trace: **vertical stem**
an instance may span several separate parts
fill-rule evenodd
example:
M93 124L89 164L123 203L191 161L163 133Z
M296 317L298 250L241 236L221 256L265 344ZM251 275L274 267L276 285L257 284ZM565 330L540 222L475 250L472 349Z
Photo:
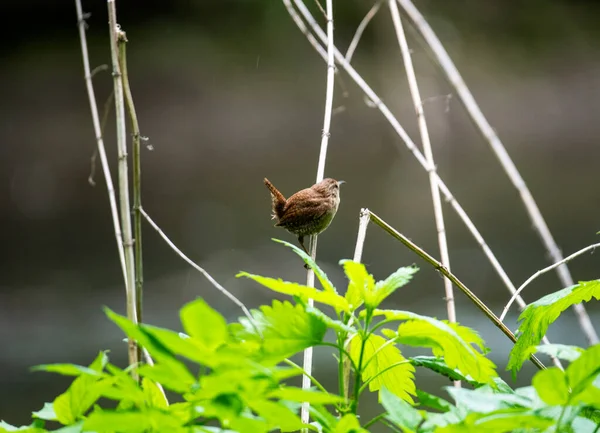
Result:
M517 189L527 212L542 242L554 263L563 260L563 255L554 238L523 178L513 162L500 139L482 112L444 47L422 15L410 0L397 0L431 49L438 63L449 81L456 91L467 112L476 126L489 144L513 185ZM584 305L578 304L573 306L581 328L590 345L596 344L600 341ZM556 269L563 287L573 286L574 282L567 265L563 264Z
M133 192L134 245L135 261L135 288L136 310L138 322L143 322L143 268L142 245L142 226L141 203L141 138L138 120L132 95L128 75L126 49L126 45L128 41L124 33L118 40L119 52L119 61L121 69L124 95L132 128ZM140 348L138 346L138 357L140 361L144 359Z
M447 244L446 232L439 188L436 173L436 169L422 101L413 65L410 51L403 28L396 0L389 0L389 6L396 33L403 58L411 95L417 117L425 157L429 165L428 169L435 220L438 236L438 241L440 252L441 263L450 271L450 262ZM448 279L444 279L448 316L449 322L456 322L456 315L452 284Z
M75 0L81 46L85 80L91 112L94 131L97 143L98 153L106 183L110 206L119 257L125 286L127 287L127 266L126 266L119 215L114 187L106 154L102 133L102 129L94 90L93 86L88 53L84 17L82 9L81 0Z
M316 180L317 183L323 180L329 139L332 114L335 70L334 54L335 50L333 35L333 0L326 0L327 38L327 70L326 93L323 127ZM313 351L312 347L305 350L304 355L303 368L308 374L312 374L312 365ZM301 418L304 423L308 423L310 419L309 410L310 406L308 402L304 402L301 411ZM311 237L310 251L312 259L316 260L317 242L317 235ZM309 268L307 275L307 286L314 287L314 272ZM303 375L302 388L307 390L310 386L310 377ZM313 306L313 301L309 299L309 304Z
M123 231L123 242L127 272L126 286L127 296L127 318L137 324L135 288L135 277L132 229L130 215L130 209L127 152L125 112L122 77L118 53L118 40L126 36L117 23L115 0L107 0L110 38L111 56L113 71L117 137L119 168L119 191L121 222ZM128 347L129 365L137 365L139 361L135 340L129 339Z

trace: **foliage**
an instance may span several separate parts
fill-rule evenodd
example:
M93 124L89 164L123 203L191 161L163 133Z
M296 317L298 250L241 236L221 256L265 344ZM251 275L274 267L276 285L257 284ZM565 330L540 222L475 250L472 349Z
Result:
M382 309L380 303L412 279L418 268L404 266L385 279L377 282L362 264L347 260L340 262L349 282L344 295L340 294L325 274L303 251L282 241L314 269L323 289L242 272L237 275L254 281L271 290L291 296L292 301L275 301L252 311L250 316L232 324L200 298L187 304L179 311L183 332L134 323L106 308L106 314L124 333L146 349L155 362L121 369L110 362L107 352L100 352L90 365L58 364L39 365L33 369L74 377L68 389L34 413L32 425L17 427L0 421L0 432L119 433L156 432L205 433L210 432L239 433L306 430L327 433L365 433L377 421L393 430L407 433L534 432L598 432L600 424L600 344L586 349L558 344L538 346L538 338L569 304L598 296L598 282L581 283L575 288L569 288L535 302L524 311L518 340L508 366L516 371L531 353L539 352L571 362L564 372L556 367L540 370L533 378L532 385L514 390L498 376L482 338L471 328L407 311ZM313 388L305 391L288 383L305 372L288 359L308 347L331 346L338 352L338 393L330 393L312 376ZM451 380L463 381L463 388L445 387L451 401L416 388L417 367L428 369ZM369 421L359 417L359 399L367 389L376 393L385 412ZM407 357L402 353L404 345L430 349L432 355ZM311 424L303 424L298 414L301 403L310 402ZM334 314L308 304L309 298ZM169 402L158 383L169 392ZM326 341L328 330L335 338ZM61 425L52 431L47 425Z
M511 351L507 368L512 370L514 377L523 364L532 353L534 347L540 343L548 328L559 316L563 311L576 304L589 301L592 297L600 301L600 280L593 280L568 287L545 296L527 306L519 317L520 324L517 334L518 338L517 342Z

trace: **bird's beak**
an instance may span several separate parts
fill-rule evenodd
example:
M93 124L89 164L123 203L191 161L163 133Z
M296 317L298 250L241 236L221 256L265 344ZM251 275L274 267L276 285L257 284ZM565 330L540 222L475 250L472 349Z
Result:
M341 180L337 182L338 184L338 186L347 182L343 180Z

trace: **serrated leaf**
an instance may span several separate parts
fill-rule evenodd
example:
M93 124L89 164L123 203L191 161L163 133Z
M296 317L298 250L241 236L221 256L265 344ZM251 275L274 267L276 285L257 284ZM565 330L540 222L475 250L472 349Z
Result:
M328 278L325 272L318 266L314 260L301 249L294 245L285 241L277 239L271 239L274 241L289 247L298 255L302 258L307 265L312 268L317 278L320 282L325 292L337 293L336 289Z
M531 354L533 346L537 346L547 331L549 325L555 321L563 311L576 304L589 301L593 297L598 300L600 299L600 279L577 284L547 295L528 305L523 311L519 317L520 324L517 333L517 341L510 353L507 370L512 370L513 378Z
M334 404L341 403L345 401L343 397L325 392L305 390L300 388L295 387L285 386L272 391L267 396L271 398L276 398L298 402L302 403L307 402L311 404Z
M411 280L413 276L419 269L418 267L414 266L408 267L401 267L385 279L385 280L377 282L375 286L374 295L372 301L372 307L376 308L390 295L399 288L407 284Z
M536 346L535 350L537 353L541 353L571 362L575 361L581 354L585 350L581 348L576 346L558 344L545 344Z
M198 299L188 303L180 310L180 316L183 327L187 334L201 342L209 349L215 349L226 341L228 336L227 323L224 317L218 312L212 308L202 299Z
M414 381L414 368L407 359L403 357L400 351L395 345L384 338L375 334L371 334L364 344L363 360L362 367L362 379L364 382L369 381L369 391L380 391L384 385L391 392L400 398L411 403L416 392ZM361 334L356 334L350 344L350 355L355 365L359 365L360 356L363 345ZM379 396L381 399L381 391Z
M483 342L474 330L467 330L458 324L449 325L446 321L442 321L429 317L406 311L394 310L376 310L374 315L383 315L389 320L408 320L400 325L394 335L399 343L420 347L430 347L434 355L443 358L448 367L461 371L463 375L468 374L476 381L481 383L494 384L494 379L497 375L493 362L477 351L472 345L483 346ZM393 332L389 330L384 330L383 333L390 338ZM470 339L464 341L461 335Z
M280 279L275 279L251 274L244 272L240 272L235 276L249 278L270 289L276 292L298 297L304 300L312 299L317 302L332 306L338 311L349 312L349 305L345 298L333 292L327 291L322 291L315 288L302 285L297 283L287 282Z
M322 342L327 330L326 324L318 317L305 311L302 305L293 305L287 301L282 302L275 300L271 306L263 306L258 310L252 310L255 324L263 335L263 348L265 356L269 359L282 360L298 352ZM257 331L245 319L239 319L245 327L246 332L253 334Z
M364 264L352 261L353 260L342 260L340 262L349 281L348 284L348 288L345 297L351 307L351 310L355 310L362 305L367 298L372 295L375 287L375 281L372 275L368 273Z
M569 387L564 372L556 367L553 367L548 369L542 370L536 373L532 380L532 384L536 390L540 398L548 405L566 405L569 399Z
M53 407L53 403L51 403L45 402L43 408L38 411L36 411L32 412L32 417L44 420L51 421L57 421L57 417Z
M385 386L381 388L380 396L381 403L388 413L389 414L385 417L400 428L406 433L416 432L423 419L423 417L420 412L403 399L401 399L394 393L389 390Z

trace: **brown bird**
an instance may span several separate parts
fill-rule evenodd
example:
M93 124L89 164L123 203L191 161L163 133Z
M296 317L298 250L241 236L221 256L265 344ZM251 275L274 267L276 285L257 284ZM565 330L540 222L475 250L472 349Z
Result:
M297 192L287 199L282 194L266 177L264 183L270 191L272 199L272 218L277 221L275 226L282 227L298 237L298 241L305 252L309 254L303 242L305 236L316 235L322 232L329 226L335 215L339 206L340 200L339 187L345 181L337 181L331 178L327 178L309 188Z

